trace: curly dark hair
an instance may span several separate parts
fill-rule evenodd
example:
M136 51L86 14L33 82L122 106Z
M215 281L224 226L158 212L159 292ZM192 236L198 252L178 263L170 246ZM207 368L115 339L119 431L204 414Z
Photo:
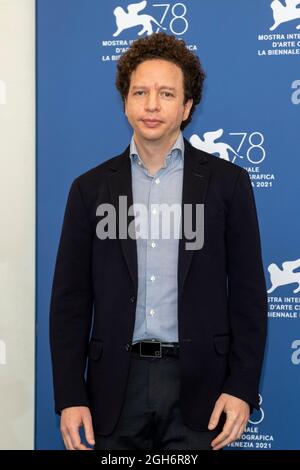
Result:
M181 124L181 129L184 129L190 122L195 108L199 103L201 99L204 79L205 79L205 74L200 63L198 56L191 51L186 47L186 43L182 40L178 40L175 36L168 35L162 32L159 32L133 42L131 46L120 58L117 65L116 86L121 95L124 103L129 91L131 75L138 65L147 60L152 59L161 59L169 61L179 66L183 73L184 81L184 103L193 98L193 102L188 119Z

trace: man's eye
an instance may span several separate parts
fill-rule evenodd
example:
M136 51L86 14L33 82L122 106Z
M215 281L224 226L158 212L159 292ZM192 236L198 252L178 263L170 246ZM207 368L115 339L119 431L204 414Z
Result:
M134 95L142 96L140 95L144 94L144 91L143 90L139 90L135 92L134 91Z
M163 94L163 95L168 98L171 97L175 96L170 92L165 91L161 93Z

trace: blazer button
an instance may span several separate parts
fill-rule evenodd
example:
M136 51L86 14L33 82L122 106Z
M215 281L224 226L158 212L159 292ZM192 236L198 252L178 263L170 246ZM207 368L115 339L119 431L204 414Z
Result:
M126 351L128 352L131 348L130 344L128 342L125 347Z
M135 303L136 299L136 297L132 295L130 298L131 303Z

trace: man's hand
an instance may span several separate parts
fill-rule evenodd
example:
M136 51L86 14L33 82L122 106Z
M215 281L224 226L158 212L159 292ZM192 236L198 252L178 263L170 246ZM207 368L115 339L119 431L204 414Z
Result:
M238 398L228 394L222 393L216 402L214 409L211 415L208 427L209 430L213 430L217 425L222 411L224 411L226 415L226 421L222 431L211 443L213 450L218 450L241 437L249 418L250 408L248 403Z
M85 436L86 440L91 446L95 444L92 424L92 420L89 408L84 406L77 406L73 407L69 407L62 410L61 417L61 431L65 446L67 450L93 450L82 443L80 437L79 430L82 425L84 428Z

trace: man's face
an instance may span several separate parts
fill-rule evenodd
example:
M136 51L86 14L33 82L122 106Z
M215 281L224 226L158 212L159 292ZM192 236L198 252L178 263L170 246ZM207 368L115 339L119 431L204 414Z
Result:
M143 61L132 74L129 91L125 103L125 113L134 131L134 135L137 142L171 142L176 139L179 132L182 121L187 119L192 105L191 99L184 104L183 74L181 69L173 63L165 60L157 59Z

